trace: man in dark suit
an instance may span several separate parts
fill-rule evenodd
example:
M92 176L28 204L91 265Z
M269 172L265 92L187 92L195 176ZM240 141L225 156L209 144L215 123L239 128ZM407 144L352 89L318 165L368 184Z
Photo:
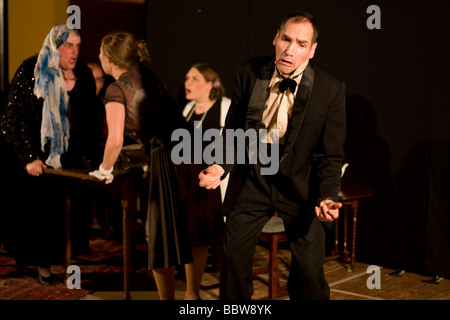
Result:
M230 110L227 117L226 130L231 129L255 130L266 129L269 133L264 141L269 148L280 147L279 170L275 175L261 175L262 162L241 164L237 163L214 164L199 174L200 185L209 189L217 187L223 177L231 173L224 205L226 220L224 246L225 254L223 264L220 295L222 299L251 299L253 293L252 274L253 257L259 234L265 224L276 211L283 219L292 255L292 259L288 284L288 291L291 299L329 299L329 287L324 277L323 266L325 254L325 225L337 218L342 204L337 202L346 129L345 116L345 85L309 61L314 55L317 46L318 26L313 16L304 12L296 12L286 17L281 24L273 41L276 56L256 58L242 64L238 70ZM225 144L232 142L224 135ZM250 159L249 148L247 144L247 155Z

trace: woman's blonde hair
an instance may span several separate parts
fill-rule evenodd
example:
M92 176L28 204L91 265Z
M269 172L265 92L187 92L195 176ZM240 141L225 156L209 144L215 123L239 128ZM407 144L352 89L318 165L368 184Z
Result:
M224 86L222 85L220 76L217 70L211 65L207 63L197 63L190 67L196 69L200 72L207 82L212 82L213 86L210 92L209 99L212 100L219 100L224 96L226 91Z
M103 37L101 44L104 53L114 64L123 69L128 69L132 66L139 63L145 64L149 64L151 60L146 44L145 40L136 41L134 36L127 32L120 32L112 32Z

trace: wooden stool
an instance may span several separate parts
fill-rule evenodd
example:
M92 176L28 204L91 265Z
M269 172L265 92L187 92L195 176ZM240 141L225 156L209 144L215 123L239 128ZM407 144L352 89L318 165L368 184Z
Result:
M359 201L372 196L375 192L371 187L363 185L347 183L343 182L338 195L338 201L342 203L341 214L343 210L343 247L342 252L339 247L339 219L334 221L335 241L335 247L330 256L326 257L325 261L340 258L344 263L348 264L347 271L351 272L355 262L356 250L357 217L359 206ZM348 233L351 233L351 243L350 252L348 249ZM347 231L350 226L350 232Z
M287 291L287 287L279 285L278 255L278 243L287 241L286 235L284 231L284 227L283 220L275 214L266 224L263 229L258 239L269 244L269 263L268 267L257 268L253 270L253 276L260 274L269 273L269 279L268 298L271 300L276 300L277 294L283 292Z

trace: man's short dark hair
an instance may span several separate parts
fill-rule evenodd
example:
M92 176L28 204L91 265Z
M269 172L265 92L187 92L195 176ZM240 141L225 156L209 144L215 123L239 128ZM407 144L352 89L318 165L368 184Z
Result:
M286 16L281 23L279 28L278 31L281 31L285 26L288 21L292 20L297 23L306 21L311 23L313 27L313 35L312 44L316 43L319 35L319 26L317 20L310 14L306 12L302 11L296 11Z

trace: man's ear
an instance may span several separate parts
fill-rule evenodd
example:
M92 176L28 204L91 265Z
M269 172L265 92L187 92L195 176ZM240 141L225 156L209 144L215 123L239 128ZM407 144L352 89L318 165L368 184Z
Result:
M274 37L273 42L273 46L275 46L277 38L279 37L279 29Z
M318 43L316 41L312 46L310 54L309 59L312 59L314 57L315 53Z

